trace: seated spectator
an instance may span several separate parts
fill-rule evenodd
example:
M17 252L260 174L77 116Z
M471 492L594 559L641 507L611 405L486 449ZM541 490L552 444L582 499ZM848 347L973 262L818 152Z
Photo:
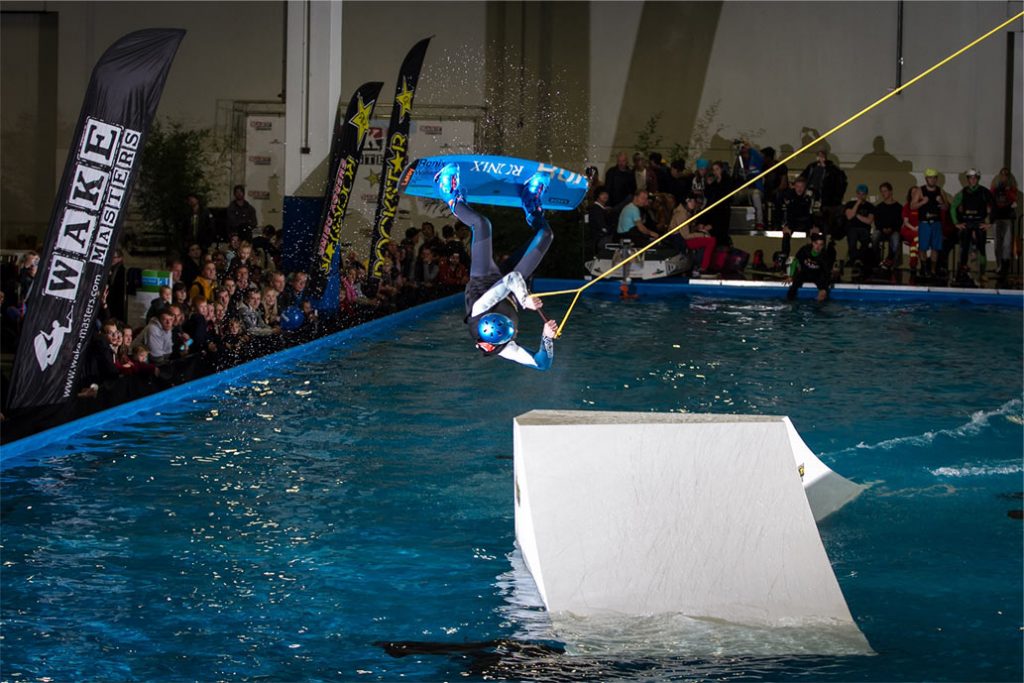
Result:
M418 287L430 289L434 288L437 284L437 279L439 272L439 265L436 259L435 254L434 247L426 245L421 248L416 270L416 283Z
M172 307L166 307L144 327L143 331L135 340L133 348L144 346L149 349L152 362L159 364L169 361L174 350L173 330L175 317Z
M291 274L289 281L289 286L280 294L277 304L281 310L291 307L301 307L302 302L306 300L305 290L308 282L308 276L305 272L297 271Z
M149 350L143 345L138 345L132 350L131 355L125 357L117 363L118 370L123 375L145 375L158 377L161 374L159 368L154 364L149 362Z
M194 312L183 325L183 331L193 341L189 353L202 353L207 352L216 353L217 349L211 338L208 316L211 316L210 306L207 300L201 296L193 300Z
M234 276L238 269L242 267L250 268L253 264L252 253L252 245L248 242L243 241L240 244L236 253L228 261L227 276Z
M658 237L657 233L646 226L643 219L643 210L649 205L649 193L645 190L638 190L634 193L632 201L623 208L619 217L617 229L617 236L620 240L629 238L635 246L645 246L649 241Z
M218 367L223 368L232 366L244 359L248 339L241 319L232 317L226 320L224 332L221 341L221 349L218 359Z
M117 352L117 358L121 359L129 357L131 353L131 349L134 341L134 332L132 328L128 326L124 326L120 329L121 333L121 342Z
M191 307L189 303L189 287L180 282L173 285L172 290L172 304L178 305L186 316L191 314Z
M279 295L277 290L272 287L268 287L263 290L260 308L261 315L265 324L273 328L280 328L280 318L278 302Z
M213 302L221 304L225 308L226 315L230 316L234 314L234 306L231 300L231 296L229 288L225 286L215 288ZM234 282L229 278L225 279L225 284L230 281L233 289Z
M462 289L469 281L468 269L461 261L461 253L456 251L451 253L440 262L437 281L440 286L455 289Z
M163 308L172 303L173 291L171 287L162 284L159 288L159 293L157 297L153 299L144 317L145 322L159 313Z
M679 225L686 224L678 234L685 242L687 249L697 252L700 256L700 265L693 268L691 277L699 277L702 273L707 272L712 260L716 244L715 238L711 236L700 226L693 222L686 223L697 212L697 199L689 195L684 206L678 208L673 214L674 227Z
M261 295L258 290L252 289L246 293L246 298L244 302L239 304L237 308L238 316L242 323L244 331L248 334L254 336L265 336L271 334L275 331L273 327L266 323L261 313Z
M200 275L196 277L190 290L190 300L194 307L196 301L199 297L209 302L213 297L213 291L217 284L217 271L214 262L207 262L203 267Z
M230 232L227 246L224 250L225 260L229 265L235 258L242 243L242 241L237 232Z
M235 291L232 297L235 300L236 304L246 300L249 291L259 291L259 289L250 278L250 269L245 266L240 266L235 272Z
M466 253L465 248L461 240L456 237L453 225L444 225L442 229L443 246L440 252L436 255L442 257L449 255L454 252L458 252L463 263L466 261ZM389 242L389 247L394 243Z

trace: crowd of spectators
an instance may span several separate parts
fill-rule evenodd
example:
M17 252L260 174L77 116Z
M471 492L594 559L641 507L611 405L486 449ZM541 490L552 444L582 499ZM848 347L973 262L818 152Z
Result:
M129 277L121 251L115 250L107 282L97 302L94 337L90 340L77 391L75 415L107 407L429 300L462 291L468 279L470 233L465 226L443 225L439 236L430 222L405 230L403 239L388 243L380 278L368 278L367 267L353 252L343 254L333 282L312 282L306 270L283 270L281 236L273 226L256 227L256 211L245 199L244 188L238 187L224 221L218 222L195 196L188 196L181 226L182 254L167 263L171 284L160 287L140 319L128 320ZM38 267L38 252L29 252L5 268L0 304L3 308L3 349L9 353L15 351ZM337 302L329 302L324 298L336 290ZM5 376L3 413L7 414Z
M781 233L781 243L768 262L756 253L751 266L783 274L791 255L793 233L826 235L835 282L848 267L850 278L885 277L896 283L905 245L909 248L909 280L936 281L970 282L967 266L971 249L978 251L978 281L982 283L987 272L985 241L990 234L995 237L995 276L1004 284L1019 253L1015 252L1018 182L1005 167L985 187L975 169L964 171L965 187L951 194L940 186L936 171L927 168L925 184L895 190L889 181L879 184L876 203L869 202L871 191L865 184L857 185L852 197L847 198L848 182L846 172L819 150L814 161L796 173L782 164L732 198L719 203L662 243L668 248L691 252L694 277L710 269L713 253L731 247L731 204L752 206L755 231L774 230ZM631 163L626 153L620 153L602 181L596 168L586 170L590 183L586 211L592 249L599 253L607 244L627 241L640 248L686 221L776 164L776 151L770 147L760 149L747 142L737 141L732 161L698 158L691 168L682 158L665 165L661 153L634 154ZM846 241L846 260L840 259L835 245ZM950 268L950 258L959 246L958 264Z

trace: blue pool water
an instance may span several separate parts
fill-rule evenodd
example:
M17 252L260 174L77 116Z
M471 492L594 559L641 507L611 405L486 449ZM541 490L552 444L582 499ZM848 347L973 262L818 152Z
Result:
M557 347L556 365L546 375L471 355L455 301L448 311L358 341L344 341L248 381L168 406L44 449L45 460L5 467L2 484L2 679L7 680L536 680L540 681L685 679L863 681L922 680L1020 681L1022 677L1022 523L1007 514L1022 507L1022 311L987 307L730 301L676 296L625 304L597 297L582 300ZM658 655L563 654L514 563L511 420L534 408L787 414L821 459L845 476L872 487L819 528L851 611L877 655L846 657L696 657L685 649ZM500 648L391 657L379 641L452 643L511 640Z

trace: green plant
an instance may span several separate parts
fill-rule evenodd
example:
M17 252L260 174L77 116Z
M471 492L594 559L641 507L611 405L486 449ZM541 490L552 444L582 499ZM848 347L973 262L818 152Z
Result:
M637 135L634 147L635 151L647 156L652 151L658 148L662 140L662 136L657 134L657 129L664 112L658 112L649 118L641 130L637 131Z
M185 211L187 194L196 194L204 205L211 188L208 171L211 166L209 154L211 131L207 129L187 129L179 122L162 123L157 120L150 129L143 149L140 169L133 197L141 216L151 229L157 229L167 236L168 246L176 244L178 225Z

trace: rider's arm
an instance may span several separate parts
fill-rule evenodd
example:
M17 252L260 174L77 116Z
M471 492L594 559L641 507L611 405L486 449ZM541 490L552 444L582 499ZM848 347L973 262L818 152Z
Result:
M553 338L543 336L540 350L536 353L531 355L529 351L517 345L514 341L507 344L498 355L504 358L542 371L549 369L552 365L554 353Z
M474 304L471 310L471 317L479 316L491 309L510 294L514 296L521 307L526 307L526 303L529 297L529 293L525 282L520 273L516 271L512 271L496 283L481 296Z

